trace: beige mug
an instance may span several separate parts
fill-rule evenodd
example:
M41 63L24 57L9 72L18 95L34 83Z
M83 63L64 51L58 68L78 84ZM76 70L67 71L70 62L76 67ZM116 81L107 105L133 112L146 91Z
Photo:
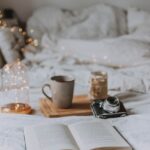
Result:
M42 87L42 91L45 96L50 100L59 108L67 108L71 107L73 98L74 86L75 81L73 77L67 76L54 76L50 78L50 84L46 84ZM45 88L48 87L51 91L51 93L52 97L48 96L49 95L45 92Z

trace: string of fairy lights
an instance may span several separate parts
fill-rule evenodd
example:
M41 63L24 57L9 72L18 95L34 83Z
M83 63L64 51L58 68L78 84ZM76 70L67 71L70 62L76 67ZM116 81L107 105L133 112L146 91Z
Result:
M13 90L15 94L15 95L14 99L16 103L17 102L21 99L19 97L19 93L22 94L23 92L27 93L29 88L27 73L26 68L23 63L19 60L18 60L15 62L10 64L6 64L3 69L2 75L3 85L4 85L3 90L6 92L10 90L10 91ZM29 95L23 95L27 98L25 99L28 100L27 96Z
M38 40L33 38L29 36L28 35L27 33L22 27L18 26L13 26L9 27L9 26L5 20L4 14L2 9L1 11L0 9L0 29L2 29L6 28L10 29L10 32L15 33L20 33L20 35L24 38L25 42L25 45L30 45L36 47L40 46L39 45L39 41ZM23 52L27 50L27 48L26 50L23 46L21 49L22 53ZM30 29L30 33L31 33L35 30L32 29Z
M20 97L19 94L24 92L25 94L26 92L26 98L28 98L28 92L27 94L29 87L27 73L27 71L25 65L19 60L17 60L17 61L10 64L6 64L3 68L1 73L2 81L2 87L5 92L6 92L9 90L13 90L15 94L14 100L16 103L18 102ZM5 19L3 12L3 10L0 10L0 29L4 29L6 28L10 30L10 32L18 34L19 32L20 36L22 36L25 41L25 45L19 50L23 52L26 51L25 46L27 45L31 45L35 47L38 47L39 45L39 43L37 39L34 39L28 36L27 32L21 27L19 26L12 26L10 27ZM19 40L16 42L20 42ZM20 37L19 39L21 39Z
M6 20L5 22L3 18L4 18L3 12L4 11L0 10L0 27L3 28L7 27L7 25Z

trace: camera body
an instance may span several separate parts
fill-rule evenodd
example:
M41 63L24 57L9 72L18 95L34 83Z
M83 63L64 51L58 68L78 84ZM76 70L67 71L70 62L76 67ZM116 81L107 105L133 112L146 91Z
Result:
M109 118L122 117L127 115L126 109L125 108L122 102L120 101L119 100L118 98L114 97L109 97L105 100L94 100L91 104L91 108L94 116L98 118L102 118L105 119ZM119 102L116 102L116 98L119 101ZM108 110L105 109L107 108Z

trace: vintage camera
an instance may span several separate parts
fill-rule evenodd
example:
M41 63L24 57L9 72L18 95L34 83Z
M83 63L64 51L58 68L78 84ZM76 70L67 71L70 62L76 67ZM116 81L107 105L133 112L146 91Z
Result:
M125 108L123 104L117 97L109 96L110 97L106 97L108 98L104 100L94 100L91 104L91 108L94 116L98 118L102 118L104 119L109 118L122 117L127 115L126 109Z

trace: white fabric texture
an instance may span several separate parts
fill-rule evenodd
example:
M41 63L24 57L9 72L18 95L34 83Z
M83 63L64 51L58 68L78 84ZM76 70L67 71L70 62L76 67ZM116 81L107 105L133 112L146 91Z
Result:
M137 28L140 28L144 25L149 24L150 27L150 13L136 8L129 8L127 12L128 16L127 14L128 29L128 32L131 33L135 32L135 31L139 29Z
M42 45L43 49L35 52L30 51L25 53L25 58L24 62L29 66L29 71L30 83L32 87L41 87L44 83L48 82L49 77L53 75L60 74L69 74L73 75L76 79L76 91L82 91L87 94L88 88L88 84L90 73L91 71L102 70L108 72L109 82L109 89L117 91L135 91L145 93L149 92L150 88L150 84L149 79L150 71L149 67L150 61L150 43L148 42L150 38L148 30L145 43L142 38L144 35L142 32L137 34L132 34L120 37L121 38L110 39L98 41L69 40L61 40L57 43L52 42L47 35L44 35L42 39Z
M19 54L15 49L14 51L13 46L15 43L15 38L12 32L10 32L10 30L6 28L7 29L0 29L0 49L3 56L7 63L10 63L14 61L18 58L19 58Z
M148 76L145 77L144 73L139 76L135 75L131 76L119 70L119 68L124 68L129 67L133 68L132 74L134 72L134 68L138 67L139 65L143 65L143 69L147 68L146 64L150 64L150 31L149 26L147 23L149 17L147 13L136 9L128 9L127 17L128 21L128 28L131 34L115 37L127 33L127 26L126 17L124 11L121 9L107 5L101 4L97 5L91 6L82 10L74 11L63 10L53 7L46 7L38 9L30 18L28 22L28 32L32 36L41 39L42 50L35 51L34 49L25 53L25 62L31 66L29 72L32 87L41 87L43 83L47 82L49 77L56 74L72 74L77 79L76 91L87 91L89 76L91 71L100 70L104 70L108 72L109 78L109 89L123 91L135 91L145 93L149 92L149 80ZM78 39L92 39L94 40L75 40ZM53 42L54 39L58 40L58 43ZM83 81L81 75L85 77ZM101 41L93 39L102 39ZM61 38L69 38L67 40ZM40 78L37 82L36 78ZM52 19L47 20L48 17ZM140 20L138 23L138 16ZM103 39L106 37L110 39ZM147 74L150 74L149 70ZM137 22L136 19L136 14L137 16Z
M150 43L137 40L133 39L121 38L117 38L115 39L111 39L100 41L83 41L67 40L63 40L59 42L60 47L63 47L68 54L75 56L82 62L83 61L91 62L91 64L94 60L96 63L110 66L123 67L132 66L138 65L145 62L150 62L150 61L149 57L147 59L147 55L149 56L150 54Z
M51 39L57 39L61 37L63 38L84 39L101 39L109 37L115 37L126 33L127 29L126 18L124 10L123 10L119 8L103 4L99 4L80 10L73 10L75 11L67 10L63 10L53 7L48 6L43 8L41 8L34 12L32 16L29 19L27 24L28 33L32 36L36 38L41 39L45 32L49 37Z
M149 92L150 82L149 83L150 69L148 64L132 67L127 68L117 69L113 67L104 66L100 65L93 60L93 63L86 62L82 61L79 61L72 53L72 56L68 55L67 52L55 51L50 51L49 49L45 50L36 54L31 53L25 56L27 57L25 61L26 64L30 63L29 70L29 75L31 87L41 87L44 83L48 82L50 76L61 74L68 74L74 76L76 79L76 90L80 91L84 91L84 93L88 93L88 83L91 70L92 71L102 70L107 72L109 81L108 80L110 90L123 91L133 90L134 91L145 93Z

